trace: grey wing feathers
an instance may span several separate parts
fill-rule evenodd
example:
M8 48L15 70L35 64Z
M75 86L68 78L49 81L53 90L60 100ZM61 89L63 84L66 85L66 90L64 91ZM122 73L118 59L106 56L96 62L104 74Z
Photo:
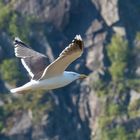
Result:
M21 58L21 61L23 65L26 69L33 80L37 80L41 77L44 70L47 66L49 62L48 58L46 56L31 49L24 43L18 38L15 38L14 44L15 46L15 56Z

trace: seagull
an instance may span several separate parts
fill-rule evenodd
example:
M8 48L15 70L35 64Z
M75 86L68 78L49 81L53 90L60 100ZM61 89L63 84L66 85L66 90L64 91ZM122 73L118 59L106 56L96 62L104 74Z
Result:
M82 55L84 47L84 44L80 35L76 35L73 41L60 53L59 57L50 64L48 66L47 62L48 58L43 54L40 53L33 50L23 42L17 37L15 38L14 42L14 46L15 56L21 59L21 62L29 74L31 78L31 80L27 83L24 85L10 90L11 93L26 93L31 90L50 90L58 88L63 87L78 79L83 79L87 77L85 74L80 74L75 72L69 71L65 71L66 69L71 63Z

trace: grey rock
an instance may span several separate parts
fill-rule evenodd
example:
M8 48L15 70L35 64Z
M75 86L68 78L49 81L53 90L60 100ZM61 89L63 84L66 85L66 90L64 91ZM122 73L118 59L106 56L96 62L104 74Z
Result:
M26 112L17 112L15 119L13 119L13 122L14 124L10 131L8 132L8 136L9 135L24 134L28 132L32 125L31 119L30 118L28 114L28 112L24 111Z
M119 20L118 6L117 3L118 5L118 0L92 0L92 1L95 5L97 9L98 9L102 16L108 26L110 26L115 23Z
M103 29L103 26L101 22L100 22L96 19L94 20L93 20L91 24L87 30L86 33L86 38L88 38L84 40L86 48L87 47L91 46L94 44L94 40L93 37L94 39L94 34L98 32L102 29Z
M3 106L4 104L4 103L0 98L0 106Z
M66 25L69 19L70 1L68 0L44 0L40 1L36 0L31 0L25 1L17 0L16 3L13 4L13 8L20 13L24 15L28 15L36 18L41 22L48 22L52 23L56 27L60 29L65 25Z
M136 72L136 74L139 78L140 76L140 67L138 67L135 72Z
M126 36L126 32L124 27L114 26L112 27L116 34L120 35L121 36Z
M103 26L101 22L96 19L95 20L94 19L89 27L86 32L86 36L87 36L99 31L99 30L103 29Z
M85 81L81 83L81 90L79 104L79 109L80 119L81 117L82 121L86 121L87 117L88 118L90 131L91 131L91 137L94 137L98 131L98 117L101 112L102 106L102 104L100 100L95 93L95 91L89 87L89 83L90 85L94 84L95 81L99 79L99 77L98 73L95 72L91 74ZM93 83L90 82L92 81Z
M136 100L140 99L140 93L136 92L135 90L131 90L130 93L130 104L135 102Z
M106 33L99 33L101 34L97 34L94 38L94 39L87 38L89 39L87 40L93 40L92 46L89 47L87 51L88 52L86 58L87 56L86 61L86 65L89 69L93 71L96 70L101 69L99 68L103 67L103 60L104 56L103 51L104 45L103 45L106 35ZM87 45L86 43L85 45Z
M43 126L39 125L35 125L33 128L32 139L35 140L40 140L38 139L43 140L48 140L46 136L45 132L43 128Z

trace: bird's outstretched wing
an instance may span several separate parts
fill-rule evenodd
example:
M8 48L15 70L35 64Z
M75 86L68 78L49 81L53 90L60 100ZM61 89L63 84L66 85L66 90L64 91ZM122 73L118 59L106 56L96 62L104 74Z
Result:
M14 41L15 51L15 56L22 59L21 60L21 61L23 65L28 72L31 77L33 80L37 80L40 79L43 73L43 72L48 65L49 60L48 59L46 56L33 50L24 43L17 37L16 37Z
M41 78L41 79L45 79L56 76L63 73L66 68L75 60L80 57L83 52L83 47L84 45L82 39L80 35L76 35L76 36L72 42L71 44L62 51L58 58L47 67L43 73L42 77Z

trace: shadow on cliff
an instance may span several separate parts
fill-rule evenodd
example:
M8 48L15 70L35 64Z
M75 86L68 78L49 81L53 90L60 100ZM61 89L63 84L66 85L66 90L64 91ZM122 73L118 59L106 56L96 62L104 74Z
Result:
M96 8L90 0L82 0L84 1L79 1L79 2L78 6L73 6L71 6L75 8L71 9L70 15L69 24L65 27L64 32L68 37L72 39L75 35L76 34L82 34L80 35L85 36L85 32L86 32L88 28L91 24L94 19L99 19L100 21L100 15ZM75 2L73 2L73 5L74 5Z
M45 131L48 137L48 138L53 139L54 137L58 137L58 139L63 140L89 140L90 138L90 132L88 119L85 119L84 122L81 118L81 114L80 116L79 111L78 103L79 97L78 93L80 93L79 88L81 87L77 87L80 85L76 85L73 87L72 88L70 84L69 86L62 88L64 89L59 89L55 92L58 92L54 95L57 101L57 104L55 104L54 109L49 115L49 120L46 126L45 127ZM70 94L72 93L70 92L74 92L78 94L74 96ZM75 103L72 101L75 100ZM84 115L83 113L82 115Z
M139 21L140 15L140 1L136 0L122 0L124 1L119 0L118 2L118 6L120 19L120 24L122 24L122 27L123 25L126 31L126 36L129 42L129 46L131 47L133 46L133 42L138 31L139 33L140 31L140 19Z

